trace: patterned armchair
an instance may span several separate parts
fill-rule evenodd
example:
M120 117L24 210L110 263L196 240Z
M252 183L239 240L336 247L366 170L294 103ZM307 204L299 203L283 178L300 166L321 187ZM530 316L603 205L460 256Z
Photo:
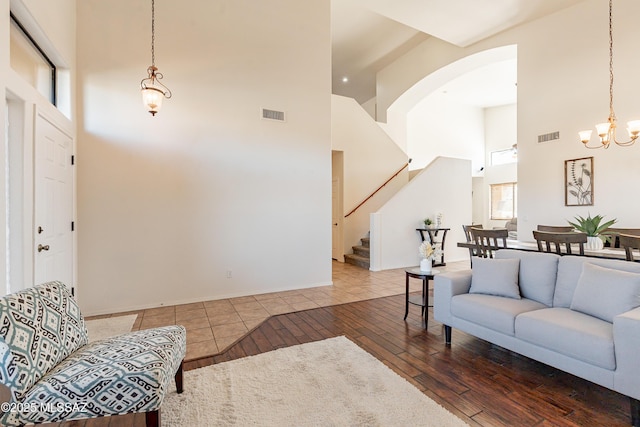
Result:
M29 423L56 422L146 411L147 426L160 426L160 408L170 382L174 377L178 393L182 393L182 365L186 350L186 332L182 326L170 326L134 332L89 344L83 317L76 302L61 282L50 282L0 298L0 383L10 390L10 400L0 406L0 426L18 426Z

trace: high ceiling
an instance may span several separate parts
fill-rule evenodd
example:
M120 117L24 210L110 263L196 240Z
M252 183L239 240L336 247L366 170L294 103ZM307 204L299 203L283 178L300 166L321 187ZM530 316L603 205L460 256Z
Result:
M332 65L333 93L351 97L362 103L375 96L375 76L377 72L423 41L432 36L461 47L467 46L505 30L572 6L584 0L369 0L332 0ZM485 87L498 84L492 77L492 73L481 73L490 81L476 82L475 87ZM509 80L508 85L513 86L514 82ZM346 76L349 82L342 82ZM496 103L493 99L489 104Z

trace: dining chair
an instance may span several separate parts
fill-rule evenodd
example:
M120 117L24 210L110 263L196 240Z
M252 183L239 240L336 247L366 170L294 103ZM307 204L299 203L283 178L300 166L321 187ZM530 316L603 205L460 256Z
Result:
M506 240L508 236L508 231L506 228L502 229L484 229L472 227L470 229L473 242L476 244L477 256L485 258L493 258L493 252L500 249L506 248L507 246Z
M606 236L610 237L604 244L605 247L609 247L618 248L622 247L619 239L619 235L622 234L634 236L640 236L640 229L636 228L615 228L609 227L603 234Z
M640 236L636 235L618 234L617 237L619 241L620 247L625 248L626 258L627 261L635 261L634 254L634 250L640 251Z
M574 230L575 229L571 226L556 226L542 225L538 225L537 228L538 231L546 232L563 233L573 232Z
M585 233L571 232L562 232L558 233L533 230L533 236L537 243L538 251L541 252L554 252L558 254L572 254L572 244L578 244L579 255L584 255L584 246L587 241L587 236ZM561 248L564 244L565 252L562 252ZM553 246L555 250L552 250L552 244Z
M473 237L471 234L471 228L477 228L482 229L484 225L480 224L473 224L469 225L462 225L465 236L467 242L473 242ZM469 248L470 257L471 263L474 256L477 256L478 254L477 248Z

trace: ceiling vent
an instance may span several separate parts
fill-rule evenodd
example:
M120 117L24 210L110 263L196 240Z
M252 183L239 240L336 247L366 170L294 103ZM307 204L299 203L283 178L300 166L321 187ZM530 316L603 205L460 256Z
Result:
M263 119L279 121L284 122L285 120L285 114L283 111L279 111L262 108L262 117Z

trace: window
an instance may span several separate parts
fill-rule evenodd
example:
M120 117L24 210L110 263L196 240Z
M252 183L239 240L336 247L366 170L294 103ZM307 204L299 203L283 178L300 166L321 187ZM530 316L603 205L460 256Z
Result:
M491 152L491 165L493 166L513 163L517 163L517 150L514 144L514 147L510 149L495 151Z
M517 217L517 183L513 182L511 183L491 184L491 198L490 202L491 206L491 220L508 220Z
M11 13L10 38L10 62L11 68L15 71L54 105L56 105L56 67L16 18Z

